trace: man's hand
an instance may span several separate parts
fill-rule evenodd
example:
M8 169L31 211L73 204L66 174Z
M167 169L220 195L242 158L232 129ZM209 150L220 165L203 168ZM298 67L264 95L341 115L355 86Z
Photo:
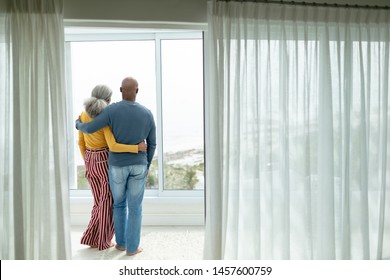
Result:
M139 144L138 142L138 152L146 152L147 148L147 144L143 141L142 140Z
M78 119L76 119L75 124L76 129L78 130L78 124L82 123L80 119L80 115Z

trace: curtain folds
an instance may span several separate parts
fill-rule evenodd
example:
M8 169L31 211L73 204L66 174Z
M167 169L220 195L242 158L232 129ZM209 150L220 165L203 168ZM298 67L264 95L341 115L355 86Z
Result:
M267 3L208 1L209 38L209 81L207 139L208 153L206 157L207 167L205 259L390 259L390 210L389 123L388 96L389 92L390 14L388 10L283 5Z
M1 235L0 259L70 259L69 199L68 192L69 188L67 158L65 80L64 51L63 0L44 0L38 1L18 0L9 2L7 13L1 15L0 53L2 62L0 80L1 93L0 112L0 147L1 151L0 164Z

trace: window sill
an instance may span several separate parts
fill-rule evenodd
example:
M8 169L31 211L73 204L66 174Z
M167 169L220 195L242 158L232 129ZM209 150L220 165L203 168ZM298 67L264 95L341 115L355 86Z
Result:
M143 203L143 225L163 226L174 225L172 226L200 225L204 225L204 197L159 197L145 196ZM70 203L71 225L74 226L80 225L85 226L88 224L93 203L93 198L90 196L70 196Z

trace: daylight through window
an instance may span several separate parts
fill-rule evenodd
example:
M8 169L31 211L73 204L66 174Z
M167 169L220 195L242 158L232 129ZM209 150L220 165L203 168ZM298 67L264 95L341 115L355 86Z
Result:
M203 89L203 42L201 33L176 33L132 34L116 34L115 37L101 35L85 36L85 34L67 35L67 69L68 90L72 97L73 120L77 118L83 110L83 101L89 97L94 86L98 84L107 84L113 91L112 102L117 102L123 99L119 90L122 79L127 76L134 76L139 81L139 92L137 96L137 101L151 110L154 116L157 127L158 146L149 173L147 184L147 194L181 191L188 191L195 192L204 189ZM75 190L90 189L85 176L85 167L77 143L77 130L74 134Z

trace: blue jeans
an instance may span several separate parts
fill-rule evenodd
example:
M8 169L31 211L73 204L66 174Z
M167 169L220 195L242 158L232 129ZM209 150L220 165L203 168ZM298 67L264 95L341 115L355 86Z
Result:
M142 214L142 204L146 180L147 170L147 165L133 165L120 167L109 165L109 175L110 187L113 198L113 206L114 226L116 241L119 247L126 248L127 253L134 253L138 248L140 241Z

